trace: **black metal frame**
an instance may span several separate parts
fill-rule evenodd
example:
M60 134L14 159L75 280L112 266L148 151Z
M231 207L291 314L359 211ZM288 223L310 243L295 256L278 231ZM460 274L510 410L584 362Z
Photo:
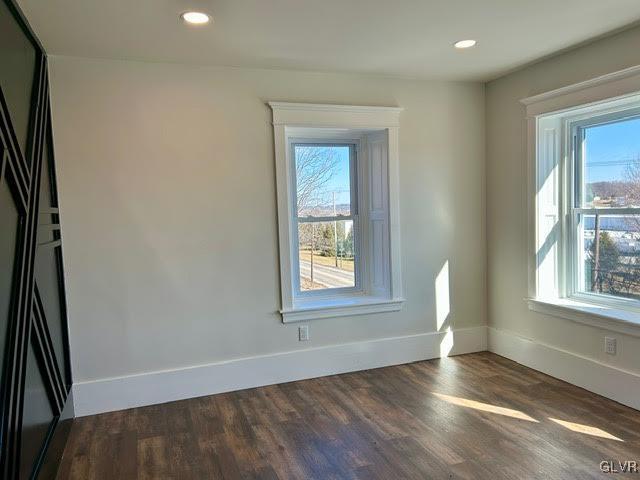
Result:
M72 385L60 228L54 161L46 54L14 0L3 0L36 51L36 65L31 102L27 152L22 152L12 125L6 101L0 87L0 182L6 182L13 197L20 218L19 223L12 286L10 311L0 394L0 478L15 479L20 477L21 442L28 346L32 344L54 416L49 426L48 433L32 469L31 478L36 478L47 457L47 448L56 434L58 421L63 412ZM55 248L64 351L64 378L56 358L39 289L34 277L36 252L38 248ZM45 148L47 152L52 208L39 212L40 184ZM43 214L50 215L54 240L41 245L37 245L38 219Z

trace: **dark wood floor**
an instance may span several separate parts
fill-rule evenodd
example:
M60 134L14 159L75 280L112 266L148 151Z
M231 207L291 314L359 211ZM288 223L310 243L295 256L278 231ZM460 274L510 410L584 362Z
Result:
M81 418L74 424L58 475L58 479L215 479L219 478L304 479L527 479L612 478L600 472L601 460L640 460L640 412L539 373L498 356L487 352L272 386Z

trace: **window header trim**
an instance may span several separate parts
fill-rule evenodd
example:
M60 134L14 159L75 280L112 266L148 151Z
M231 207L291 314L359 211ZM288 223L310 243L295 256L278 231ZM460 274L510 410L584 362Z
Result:
M523 98L519 102L527 107L527 116L532 116L601 101L610 101L616 98L640 92L640 64L621 70L596 77L574 84L565 86L549 91Z
M346 128L352 129L363 128L386 128L399 126L399 117L403 109L399 107L359 106L320 104L292 103L279 102L267 102L273 113L273 126L284 125L291 127L331 128L335 129Z

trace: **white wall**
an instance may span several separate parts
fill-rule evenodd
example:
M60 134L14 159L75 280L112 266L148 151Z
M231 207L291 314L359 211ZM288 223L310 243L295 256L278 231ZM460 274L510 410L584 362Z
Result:
M486 87L487 173L488 303L488 317L490 326L531 340L546 347L538 351L562 351L584 359L576 364L581 369L595 368L592 377L602 370L595 364L603 364L625 372L640 374L640 338L606 331L567 320L529 311L524 299L527 295L526 166L526 154L524 108L519 102L521 98L540 93L640 64L640 28L635 28L536 64L489 83ZM618 356L604 354L604 335L612 335L618 338ZM624 376L628 381L635 381L636 398L640 398L640 376ZM614 388L603 389L599 393L614 395ZM630 391L631 385L617 385ZM609 374L617 374L615 370L609 369ZM551 364L548 371L555 374Z
M481 84L415 81L365 76L187 66L73 58L53 56L50 60L53 121L61 204L74 381L83 382L307 348L436 331L435 279L445 262L449 261L451 312L447 324L456 329L485 325L485 238L484 89ZM311 342L297 342L297 325L282 325L279 315L279 286L273 141L267 100L402 106L400 135L402 247L406 305L401 313L310 321Z

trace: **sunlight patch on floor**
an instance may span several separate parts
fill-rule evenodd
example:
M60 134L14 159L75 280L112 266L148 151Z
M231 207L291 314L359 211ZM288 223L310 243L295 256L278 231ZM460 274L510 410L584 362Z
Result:
M589 435L596 436L602 438L624 442L623 440L603 430L596 427L581 424L572 422L565 421L553 418L548 419L572 431Z
M540 423L537 420L522 412L517 410L507 408L458 397L446 395L434 392L433 394L437 397L452 404L487 412L536 423Z

